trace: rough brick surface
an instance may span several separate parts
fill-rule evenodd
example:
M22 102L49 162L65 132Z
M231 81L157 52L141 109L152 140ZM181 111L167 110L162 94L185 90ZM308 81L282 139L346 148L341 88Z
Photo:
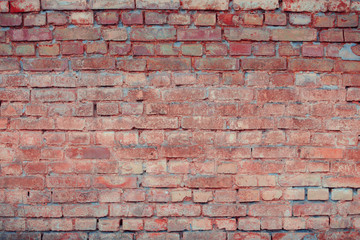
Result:
M53 239L196 240L214 240L257 239L261 240L310 239L326 240L360 239L360 106L360 59L359 0L0 0L0 239Z

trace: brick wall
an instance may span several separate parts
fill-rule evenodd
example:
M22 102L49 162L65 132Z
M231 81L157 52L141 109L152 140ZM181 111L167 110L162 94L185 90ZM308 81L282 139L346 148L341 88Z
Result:
M0 239L106 239L213 240L258 239L262 240L311 239L360 239L360 44L359 16L360 0L95 0L0 0Z

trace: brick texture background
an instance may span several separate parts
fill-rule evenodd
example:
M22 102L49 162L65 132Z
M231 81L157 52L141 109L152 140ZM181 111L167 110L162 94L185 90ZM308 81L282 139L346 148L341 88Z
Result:
M360 44L359 14L360 0L104 0L0 0L0 239L31 239L54 240L67 239L210 240L360 239Z

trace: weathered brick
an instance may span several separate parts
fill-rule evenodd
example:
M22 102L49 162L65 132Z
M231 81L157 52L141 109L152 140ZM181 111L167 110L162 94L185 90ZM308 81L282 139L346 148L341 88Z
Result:
M131 25L136 25L143 24L143 12L123 12L121 15L121 21L124 23L122 24Z
M247 59L242 59L242 68L245 70L284 70L287 68L286 59L282 58L245 58Z
M277 0L265 0L267 1L255 0L250 1L242 0L235 0L233 3L233 5L234 9L239 10L253 10L257 9L270 10L274 10L279 7L279 1Z
M289 69L295 71L317 71L321 72L332 71L334 68L334 61L329 59L294 59L289 61Z
M251 216L283 216L281 217L287 216L291 216L292 210L292 209L291 205L273 204L256 204L250 206L248 215Z
M46 15L44 14L28 14L24 16L24 26L42 26L46 25Z
M0 16L0 26L6 27L9 26L18 26L22 24L22 16L19 14L1 13Z
M180 6L180 0L174 0L176 1L170 0L163 0L156 2L155 2L151 0L137 0L136 2L136 6L137 8L146 9L178 9Z
M20 189L18 188L25 189L29 189L40 190L44 189L44 180L42 177L34 176L15 177L11 176L12 177L1 177L0 180L0 186L1 188L14 189Z
M253 28L249 28L237 29L231 28L229 29L225 29L224 32L224 37L229 40L234 41L246 40L259 41L266 41L270 40L270 31L266 29Z
M94 16L92 12L71 12L69 19L71 24L78 25L91 25L93 24Z
M77 70L88 70L107 69L114 69L115 67L115 59L106 57L97 57L93 58L78 58L72 59L71 64L72 69Z
M52 40L52 34L50 30L45 28L33 28L29 29L14 29L9 32L10 38L13 41L41 41Z
M53 33L54 35L54 39L59 40L96 40L100 39L100 36L99 29L95 28L85 27L80 27L76 28L56 28Z
M203 1L199 0L183 0L182 2L182 6L184 9L195 10L228 10L229 6L229 0L210 0L205 3Z
M295 29L272 29L271 36L272 34L272 40L277 41L316 41L317 39L317 33L316 29L307 28L303 28L301 29L297 28Z
M119 16L117 12L100 12L96 14L96 20L98 24L104 25L108 25L117 24L119 20Z
M153 71L176 71L187 70L191 69L191 62L189 58L151 58L153 59L148 59L147 64L147 66L148 70Z
M182 30L184 29L179 29L177 33L177 40L180 41L220 41L221 39L221 29L217 28L215 29L190 29Z
M49 10L84 10L87 8L87 4L86 0L42 0L41 3L41 5L42 9Z
M91 0L89 3L90 8L93 9L133 9L135 6L135 0L122 0L118 1L108 0Z
M35 59L23 59L23 66L24 70L33 71L65 71L68 67L68 61L65 59L49 58L37 59L33 58Z
M204 58L200 59L197 59L195 62L195 68L199 70L209 70L218 71L225 70L223 71L230 70L238 70L239 68L239 63L237 59L232 59L214 58Z
M65 25L68 21L67 17L64 13L58 12L49 12L51 13L47 13L47 20L48 24L59 25Z
M133 41L157 41L161 40L162 41L171 40L175 40L176 38L176 29L172 28L133 28L130 34L130 39Z
M318 11L322 12L326 12L327 8L327 1L325 0L314 1L310 0L298 0L294 1L290 0L284 0L282 5L282 9L285 11L296 12L318 12Z
M330 215L334 213L334 211L336 211L331 203L312 203L310 204L301 204L303 205L298 204L293 206L293 215L296 216L311 216L318 215L323 216Z

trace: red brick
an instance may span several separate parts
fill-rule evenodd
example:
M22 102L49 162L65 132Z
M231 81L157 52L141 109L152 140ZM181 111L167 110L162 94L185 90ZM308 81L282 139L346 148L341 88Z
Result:
M114 69L115 67L115 59L106 57L97 57L93 58L78 58L72 59L71 63L73 71L74 70L88 70L107 69Z
M111 204L109 208L109 216L131 217L149 217L153 216L154 208L154 207L149 205L137 203L129 203L127 204ZM160 216L159 213L158 216Z
M344 37L343 30L333 29L329 29L331 30L324 30L320 32L320 41L325 42L342 42L344 41Z
M104 40L121 41L126 41L127 39L127 32L125 28L118 28L116 29L105 29L102 31L102 35L104 39Z
M261 26L263 24L263 20L264 16L262 14L258 14L246 13L242 15L242 20L243 24L250 25L256 25Z
M103 25L107 25L118 24L119 20L119 16L117 12L100 12L96 13L96 19L97 23Z
M216 14L210 13L199 13L194 16L194 24L200 26L212 26L216 24Z
M42 26L46 24L46 15L44 14L28 14L24 16L24 26Z
M250 56L252 51L252 47L251 44L243 43L230 43L230 55L235 55Z
M32 91L32 95L31 96L34 101L46 102L69 101L74 101L75 99L75 93L72 91L63 91L59 89L55 89L47 90L41 89L37 89Z
M148 59L147 64L147 66L148 70L153 71L173 71L190 70L191 66L191 63L189 58L154 58L152 59Z
M84 10L87 8L87 4L86 0L42 0L41 3L41 5L42 9L49 10Z
M247 59L242 59L241 65L244 70L284 70L287 68L286 59L282 58L245 58Z
M177 40L180 41L220 41L221 39L221 30L220 28L216 28L214 29L178 29L177 34Z
M359 23L359 17L357 15L353 14L349 15L338 15L337 18L337 27L357 27Z
M286 14L282 13L265 13L265 19L264 23L267 25L279 26L283 26L287 24L287 21Z
M353 188L357 188L357 185L358 187L360 183L360 179L357 177L330 177L328 178L324 178L323 183L324 181L323 185L324 187L337 188L346 187Z
M103 205L83 204L78 204L76 205L64 205L63 208L63 215L66 217L103 217L108 215L108 207L107 205Z
M15 71L20 70L20 64L16 59L12 58L4 58L0 59L0 71Z
M249 237L249 236L256 239L263 240L269 240L271 238L269 233L265 233L249 232L236 232L234 233L228 233L228 239L234 240L237 239L241 239Z
M199 70L204 70L223 71L238 70L239 68L239 63L237 59L233 59L213 58L202 58L200 59L196 59L195 62L195 68Z
M10 36L10 39L13 41L41 41L52 40L52 34L50 30L49 29L41 28L35 29L37 28L33 28L29 29L14 29L9 32Z
M168 23L171 25L189 25L190 23L190 16L189 14L171 13L170 12L168 19Z
M143 13L141 12L123 12L121 15L121 21L124 23L122 24L131 25L143 24Z
M360 62L356 61L342 61L340 60L335 62L335 66L334 70L338 72L359 72Z
M327 1L325 0L320 0L315 2L310 0L299 0L295 1L289 0L284 0L282 5L282 9L285 11L298 12L315 12L319 11L322 12L326 12L327 8Z
M272 40L277 41L316 41L317 39L317 33L316 29L307 28L304 28L300 29L273 29L272 32Z
M124 60L118 60L117 62L117 66L120 70L129 71L145 71L146 67L146 60L142 59L128 59Z
M150 56L155 55L154 47L156 47L152 44L134 44L133 47L133 52L134 56Z
M237 10L253 10L257 9L270 10L274 10L278 8L279 6L279 2L276 0L268 0L264 1L258 0L252 0L251 2L244 0L235 0L233 3L234 9Z
M207 55L216 56L223 56L227 55L228 49L228 48L225 44L217 43L208 43L210 44L206 44L206 53ZM202 51L201 46L200 49L201 50L199 56L203 54L201 54ZM183 54L185 54L184 51L183 49ZM193 49L190 51L193 52ZM194 44L193 46L195 46Z
M215 231L197 231L199 232L193 231L195 232L185 232L184 235L183 239L185 240L198 239L207 239L211 240L222 239L226 239L226 234L225 232Z
M190 188L228 188L232 186L232 179L228 177L193 177L188 180L186 185Z
M78 25L92 25L93 23L94 17L92 12L71 12L70 15L69 19L71 24Z
M276 49L274 48L276 47L275 44L267 43L263 44L254 44L253 47L253 54L256 56L275 56Z
M34 218L41 217L50 218L61 217L62 215L62 210L61 206L23 206L23 207L19 209L19 216L24 217Z
M228 10L229 6L229 0L211 0L207 2L204 5L204 2L200 0L183 0L182 5L183 9L196 10Z
M297 155L296 151L294 148L284 147L255 147L257 148L253 148L252 155L256 158L289 158L296 157Z
M1 177L0 180L0 187L2 188L13 189L17 189L21 188L22 189L36 189L40 190L44 188L44 180L42 177L32 176L28 176L26 177Z
M59 44L54 44L52 45L39 45L38 49L40 57L41 56L56 56L60 54L60 48Z
M98 225L100 231L105 231L109 232L114 231L119 231L120 227L120 219L100 219Z
M290 24L295 25L307 25L311 23L311 17L310 15L302 14L290 14L290 20L289 18Z
M57 233L53 232L51 233L44 233L43 238L45 240L59 240L65 237L65 238L68 237L78 239L76 238L82 239L87 237L87 234L85 233L80 232L68 233ZM68 223L62 223L62 225L71 224L71 221L65 221ZM54 225L57 224L57 223L58 222L54 222ZM72 230L72 227L69 229ZM58 223L59 225L61 222ZM54 230L56 230L55 228Z
M180 6L180 0L170 1L172 0L165 0L158 3L154 3L153 1L149 0L139 0L135 3L137 3L137 8L148 9L178 9Z
M289 61L289 69L295 71L321 71L319 72L332 71L334 68L334 62L333 60L323 59L294 59Z
M60 176L50 176L46 178L46 183L47 187L56 188L75 188L73 187L80 188L86 188L90 186L90 177L86 176L69 176L64 175Z
M134 0L126 0L118 2L114 2L110 0L91 0L89 4L91 9L132 9L135 7L135 3Z
M0 16L0 26L6 27L7 26L18 26L22 24L22 16L19 14L1 13Z
M82 55L84 51L84 48L82 43L80 42L66 42L62 43L62 51L61 51L63 55Z
M167 233L161 232L163 233L140 233L137 235L137 239L141 240L152 239L180 239L178 233Z
M232 28L228 29L224 29L224 36L227 40L234 41L246 40L261 41L269 41L270 39L270 34L269 30L265 29L253 28L243 28L241 29Z
M86 44L86 52L89 54L106 54L107 52L107 43L105 42L91 42L93 43Z
M305 158L339 158L339 159L343 157L343 149L321 148L305 147L303 148L302 148L300 153L300 157Z
M44 59L23 59L23 66L24 70L35 71L65 71L68 67L68 63L66 59L60 59L50 58L52 59L46 58L42 58Z
M274 204L255 204L249 206L249 211L248 215L251 216L271 216L269 217L276 216L280 216L282 217L291 216L292 212L292 208L290 205Z
M162 41L175 40L176 38L176 29L172 28L151 28L147 27L149 28L133 28L130 34L130 39L133 41Z
M312 44L313 45L307 44L302 46L302 55L306 57L320 57L324 56L324 47L322 45L318 45Z
M57 27L53 32L54 35L54 39L59 40L96 40L100 39L100 34L98 30L99 29L87 27L69 28L61 28Z
M345 29L344 32L345 42L359 42L360 40L360 31L355 30Z
M315 15L314 20L314 27L326 28L330 27L334 27L335 25L335 16L329 15L324 15L326 16L320 15Z
M64 13L58 12L48 12L47 15L47 20L48 24L57 25L64 25L69 22L68 21L67 17Z
M279 178L279 184L282 186L317 186L321 185L321 178L319 175L315 174L310 174L306 175L306 178L304 178L304 175L284 175Z
M131 49L131 45L127 43L124 43L110 42L109 47L109 51L110 55L125 55L129 54L129 53Z
M172 188L179 187L182 181L182 178L179 176L147 176L143 178L142 185L146 187L150 187L155 188L157 187L162 188L166 187L167 188Z
M334 207L331 203L311 203L307 204L298 204L293 206L293 215L296 216L314 216L314 215L318 216L331 215L336 211Z

